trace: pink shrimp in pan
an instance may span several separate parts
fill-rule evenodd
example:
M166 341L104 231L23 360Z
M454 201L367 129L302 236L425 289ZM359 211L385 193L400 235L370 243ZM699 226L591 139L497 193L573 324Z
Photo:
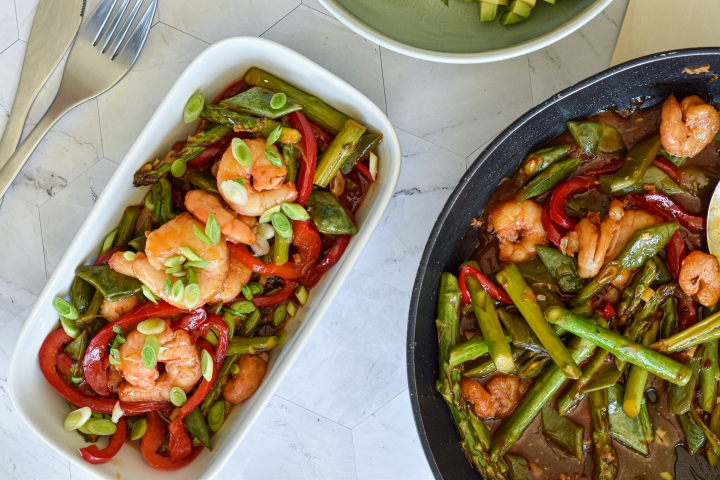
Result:
M535 256L535 245L549 245L549 240L541 222L542 207L529 199L519 203L514 201L506 202L494 208L489 218L488 231L494 230L499 241L499 255L501 260L506 260L517 263L527 260Z
M238 219L235 213L231 212L224 208L219 199L214 195L201 190L192 190L185 195L185 205L189 212L193 214L200 222L206 223L210 215L213 215L220 225L222 232L226 239L234 243L240 243L250 245L254 244L256 240L256 235L248 224Z
M662 106L660 131L662 146L672 155L678 157L692 157L696 155L711 142L720 129L720 114L712 105L708 105L696 95L685 97L679 104L674 95L670 95Z

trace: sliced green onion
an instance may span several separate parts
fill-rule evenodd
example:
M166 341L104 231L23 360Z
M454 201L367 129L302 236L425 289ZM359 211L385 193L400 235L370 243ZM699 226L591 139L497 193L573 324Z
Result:
M119 401L114 405L111 416L111 421L116 424L119 420L124 414L124 413L120 405Z
M112 435L116 432L117 428L115 424L111 420L104 419L91 419L87 421L84 427L90 434L96 435L107 436Z
M112 327L112 330L117 334L122 334L123 332L122 328L116 325Z
M298 309L294 302L291 301L287 303L287 307L286 307L288 315L290 315L290 317L294 317L296 314Z
M222 426L224 422L225 416L225 409L223 400L218 402L214 403L208 412L207 420L209 429L214 433L218 431Z
M372 152L370 152L369 157L369 169L371 176L374 182L376 180L378 169L378 157Z
M237 375L240 371L240 370L239 366L235 363L230 368L230 374L234 375L233 376Z
M56 297L52 299L52 304L56 312L61 316L67 319L72 320L76 320L79 315L75 307L69 302L60 297Z
M219 244L221 239L221 228L219 224L214 215L210 214L208 218L205 229L205 233L213 245Z
M179 247L179 249L184 256L190 261L202 261L202 258L197 254L190 248L188 247L183 246Z
M301 285L296 288L295 292L295 296L302 306L306 304L308 297L308 290L302 285Z
M170 170L172 176L177 178L182 177L185 173L187 168L186 164L183 160L179 159L174 161L171 165Z
M170 391L169 398L172 404L178 407L182 407L186 403L187 399L186 394L182 388L178 387L173 387Z
M281 346L286 342L288 335L287 331L283 330L280 331L275 333L277 340L276 348Z
M256 236L256 242L250 247L255 255L261 256L266 254L270 251L270 247L269 243L267 239L261 236Z
M184 290L184 303L187 308L193 308L197 306L200 300L200 289L197 283L192 283L187 285Z
M183 264L187 260L184 256L180 255L176 255L178 256L172 256L166 259L163 263L164 266L170 268L179 266Z
M156 211L155 210L154 196L153 195L152 191L153 190L149 191L145 198L144 203L144 208L152 212Z
M231 338L230 339L234 336L235 328L235 316L231 313L229 311L225 311L222 316L223 320L224 320L228 327L228 338Z
M104 418L103 414L99 412L92 412L91 417L91 418L102 419Z
M268 136L266 142L266 146L269 147L275 143L280 138L282 131L282 125L278 125Z
M261 223L263 224L259 224L257 230L257 234L269 240L270 239L274 237L275 233L275 231L271 224L267 223Z
M64 430L71 431L76 430L84 425L91 418L92 412L90 408L86 406L73 411L67 416L63 423Z
M281 304L276 307L273 315L273 319L272 323L273 327L277 328L279 326L284 322L287 315L287 308L285 304Z
M60 316L60 322L63 329L67 335L74 339L80 336L80 331L78 328L75 320L71 320L65 317Z
M242 139L238 138L233 138L231 142L231 151L233 156L238 162L242 166L246 168L251 167L253 163L253 159L252 152L248 145Z
M156 335L160 334L166 330L167 326L165 321L157 318L150 318L139 323L136 328L141 333L147 335Z
M159 356L160 347L158 339L153 335L148 335L145 340L145 342L142 351L142 357L143 365L147 370L154 368L156 365L158 356Z
M272 97L270 101L270 106L274 109L279 109L286 105L287 98L285 93L279 92L280 93L275 93Z
M230 310L239 315L244 315L253 312L256 308L252 301L245 300L241 300L234 303L230 306ZM251 299L252 297L252 293L250 293Z
M197 285L198 281L197 276L194 269L189 267L188 266L187 270L187 274L185 278L186 285L190 285L193 284ZM187 290L186 293L187 295Z
M213 245L207 235L196 226L195 225L193 226L194 230L194 234L202 241L206 244L209 245Z
M291 223L287 217L282 213L276 213L272 219L272 225L277 235L279 235L285 238L292 238L293 232Z
M131 251L125 251L123 254L124 259L128 261L129 262L133 262L135 261L137 257L135 253Z
M180 272L183 270L183 266L181 265L177 265L179 266L176 266L168 268L165 269L165 274L168 275L169 275Z
M246 300L251 301L253 297L253 294L251 288L247 285L243 285L241 291Z
M279 168L282 167L282 158L276 149L272 148L266 148L264 151L266 157L271 164Z
M164 293L166 297L170 297L171 296L172 282L169 277L166 276L164 288Z
M264 290L263 286L259 283L255 282L250 282L248 285L253 295L258 295L262 294Z
M208 333L204 338L210 343L213 348L217 348L218 342L218 336L214 328L211 328Z
M294 220L303 221L307 220L311 217L306 210L300 205L293 203L282 203L281 206L282 211L289 219Z
M116 238L118 233L118 229L115 229L115 230L109 233L105 238L103 242L101 250L101 254L103 254L110 250L114 244Z
M259 223L267 223L271 222L273 215L281 211L281 205L280 207L279 205L266 210L265 211L259 218Z
M114 341L117 341L119 345L121 345L125 343L126 341L124 334L120 333L118 334L117 334Z
M142 284L141 287L144 296L151 302L157 305L158 303L158 298L146 285Z
M148 427L146 418L142 418L136 421L135 421L132 427L130 436L131 440L135 441L139 440L144 437Z
M186 268L194 268L203 269L208 267L211 263L210 261L193 261L191 262L187 262L185 265Z
M118 349L116 348L111 348L109 354L109 363L112 365L119 366L117 365L122 365L122 360Z
M224 197L230 202L242 206L246 205L248 202L248 193L246 188L241 184L232 180L226 180L221 183L220 187Z
M197 119L202 111L204 107L205 98L203 94L199 92L195 92L188 100L185 105L183 112L183 119L186 124L191 123Z
M183 299L184 293L184 286L182 280L177 280L172 287L171 296L173 301L177 303Z
M206 350L202 350L201 359L201 366L202 374L203 378L209 382L212 381L214 370L214 361L210 353Z

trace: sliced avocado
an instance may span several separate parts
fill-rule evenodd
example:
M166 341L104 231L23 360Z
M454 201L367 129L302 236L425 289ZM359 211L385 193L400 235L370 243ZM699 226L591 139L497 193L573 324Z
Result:
M517 23L525 20L525 18L515 13L511 12L505 12L500 18L500 23L503 25L509 25Z
M513 0L509 8L509 12L520 16L524 18L524 19L528 18L532 11L533 7L524 1L522 0Z
M498 5L485 2L481 1L479 4L479 22L488 22L492 21L496 18L498 9Z

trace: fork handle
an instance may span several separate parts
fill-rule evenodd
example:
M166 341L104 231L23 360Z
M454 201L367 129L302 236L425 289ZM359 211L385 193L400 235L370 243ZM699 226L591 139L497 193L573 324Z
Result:
M62 84L55 99L44 115L31 132L7 161L0 169L0 200L4 196L15 178L40 142L48 132L66 113L79 104L86 100L78 97L75 93L63 88Z

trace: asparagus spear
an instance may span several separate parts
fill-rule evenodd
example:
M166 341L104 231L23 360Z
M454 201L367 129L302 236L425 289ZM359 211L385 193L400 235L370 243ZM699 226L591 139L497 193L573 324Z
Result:
M229 343L227 351L227 355L232 355L253 354L273 349L277 345L278 341L276 336L270 336L266 337L252 337L248 338L238 337L232 338Z
M464 371L463 376L476 379L481 378L496 372L497 369L492 358L488 356L486 360L483 361L473 368ZM520 347L512 347L511 351L513 360L518 363L522 355L526 353L532 353Z
M247 131L251 132L262 131L272 131L279 123L269 118L261 118L220 106L209 104L205 104L200 114L200 118L216 124L238 129L238 131Z
M640 412L644 398L644 392L649 372L641 367L632 364L629 370L628 376L625 385L625 393L623 401L623 409L626 415L630 418L635 418ZM654 322L651 327L643 336L641 345L646 346L654 342L657 336L660 326L659 322Z
M568 379L556 364L552 364L541 374L510 416L504 420L494 435L491 443L490 452L491 457L496 460L502 457L520 437L542 408L557 392ZM570 354L574 362L580 363L587 359L595 350L595 346L589 341L576 337L570 344Z
M642 367L659 377L679 385L686 385L690 379L691 373L689 368L671 359L638 344L619 334L593 324L582 318L574 315L567 310L557 307L552 307L545 312L545 318L551 323L556 324L573 334L590 341L625 361Z
M653 259L649 259L645 264L639 275L637 275L632 284L623 290L622 295L622 299L618 307L617 312L618 319L621 325L624 325L629 317L635 314L641 305L643 295L650 285L655 279L658 269Z
M589 383L594 378L595 378L606 364L608 353L604 350L598 349L594 357L586 366L580 378L574 382L572 386L559 398L557 402L559 414L564 415L575 407L585 396L582 388Z
M505 373L511 373L515 366L509 343L506 339L496 312L491 298L484 290L479 282L474 278L468 276L466 283L471 296L473 309L475 316L488 348L490 354L498 370Z
M439 348L440 376L438 382L438 390L443 396L449 395L451 378L451 367L449 363L450 349L458 343L459 339L460 306L461 300L460 292L456 276L446 272L441 277L438 304L438 319L436 320L439 336Z
M610 432L608 414L608 399L606 390L599 390L588 393L593 427L592 440L593 445L594 479L599 480L611 480L616 479L619 467L616 453L613 447Z
M693 346L708 342L720 338L720 312L717 312L694 325L667 338L660 340L649 347L663 353L671 353L685 350Z
M720 436L720 405L716 405L711 415L709 428L716 436ZM719 462L720 464L720 452L716 453L713 449L707 449L707 458L709 463L711 467L715 468Z
M689 382L685 386L669 385L669 410L678 415L687 413L692 407L693 402L695 398L695 393L697 382L700 359L696 357L685 365L691 369L692 374Z
M660 337L663 339L670 337L675 333L677 316L676 315L676 299L673 297L669 297L663 305L663 317Z
M449 360L450 366L454 367L468 361L476 359L488 353L488 347L483 337L479 335L476 335L466 341L455 345L450 349ZM511 337L507 334L504 335L507 342L511 342Z
M336 174L345 161L354 151L360 139L366 130L365 126L351 119L348 119L338 134L328 147L318 162L314 178L314 184L322 187L326 187Z
M519 270L513 263L497 273L496 278L507 292L520 312L538 337L553 361L568 378L578 379L582 373L565 346L553 329L543 317L543 313L532 291L523 278Z
M684 433L686 446L691 455L695 455L706 442L706 438L700 426L692 419L688 413L686 413L678 416Z
M718 340L713 340L703 345L699 376L700 390L700 395L698 401L698 406L710 414L714 410L717 400L717 381L716 377L718 366Z
M301 91L280 79L258 68L252 67L246 74L244 79L247 84L253 86L261 86L277 92L281 92L292 98L303 106L303 112L308 119L312 122L327 130L333 135L337 135L345 123L348 119L348 117L325 104L323 101L316 97L307 94Z

